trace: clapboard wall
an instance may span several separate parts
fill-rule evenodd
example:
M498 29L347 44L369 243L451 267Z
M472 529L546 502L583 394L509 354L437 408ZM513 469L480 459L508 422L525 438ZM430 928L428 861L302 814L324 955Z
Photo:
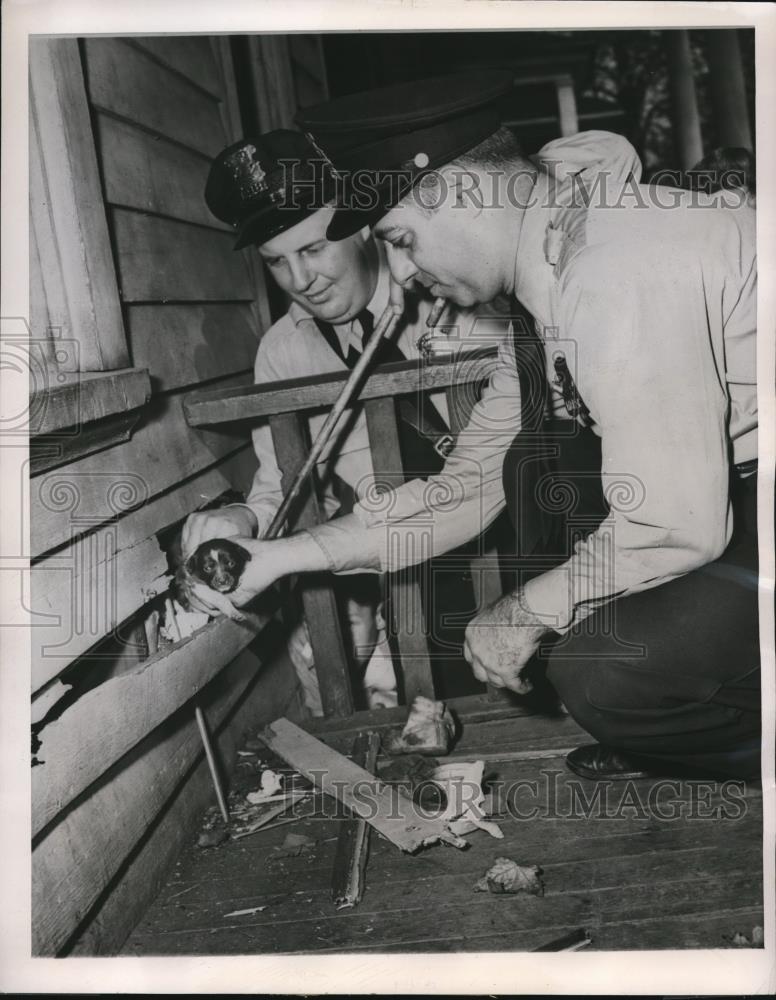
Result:
M227 38L137 37L48 40L43 64L57 68L51 83L60 99L46 110L42 95L32 114L69 117L78 111L78 144L68 124L68 162L75 181L90 177L90 209L108 236L96 253L101 267L73 286L74 257L44 230L56 221L61 163L38 150L38 231L31 261L31 317L52 316L51 274L68 301L115 301L110 336L121 365L150 378L150 393L128 438L31 476L29 483L31 558L30 604L33 616L32 717L43 725L33 771L33 954L115 953L141 914L212 793L193 716L195 698L202 706L228 768L239 735L262 721L296 708L296 680L288 662L270 641L276 623L258 617L246 626L218 618L188 637L149 655L141 620L169 565L157 535L229 488L246 489L256 464L246 430L202 431L188 427L181 408L188 392L202 385L223 386L249 381L257 343L269 320L263 276L254 257L232 251L233 236L207 209L202 194L211 156L242 135L231 46ZM75 700L67 683L88 669L91 689ZM126 646L132 648L120 670L99 652ZM72 308L63 322L70 339L84 333ZM69 178L65 187L79 218L78 186ZM94 350L96 382L109 367ZM40 246L55 258L52 271L41 262ZM88 331L99 347L100 323L94 321ZM49 135L46 121L37 121L35 133Z

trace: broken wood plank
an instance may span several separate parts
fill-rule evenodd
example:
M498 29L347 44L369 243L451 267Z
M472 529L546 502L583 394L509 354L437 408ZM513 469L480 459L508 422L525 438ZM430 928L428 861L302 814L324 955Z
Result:
M32 770L32 835L37 835L69 803L167 718L201 690L256 637L266 624L266 619L252 615L239 623L223 617L213 620L189 637L148 659L132 672L112 679L87 692L58 719L47 726L40 732L41 746L37 756L46 763Z
M423 818L413 801L398 790L378 780L367 771L325 745L286 719L278 719L262 731L261 737L270 749L290 764L322 790L344 804L355 814L363 818L400 849L410 853L441 840L460 847L467 843L451 833L445 820Z
M354 818L343 821L340 830L335 857L332 885L332 897L338 909L357 905L362 899L364 888L364 877L369 849L369 828L363 818ZM352 753L353 762L373 774L381 741L378 733L372 732L358 734L354 742Z
M33 955L51 957L61 951L135 848L147 834L174 794L204 756L193 713L157 731L111 775L112 780L97 784L91 794L66 813L33 848L32 873ZM206 694L212 725L218 727L251 684L262 665L237 658Z
M182 849L191 843L205 807L213 800L207 763L202 758L167 801L167 806L141 831L140 838L110 884L110 891L101 893L68 953L81 956L115 955L144 914L169 875ZM225 684L225 711L215 704L209 709L211 721L217 728L218 752L225 763L232 761L243 734L288 708L295 695L296 677L286 658L276 657L262 667L256 686L252 688L250 663L256 661L256 655L247 648L228 669L234 680L234 690ZM168 756L174 748L168 743L148 751L157 756L149 762L161 773L166 769ZM135 809L134 795L142 796L143 784L128 784L121 809ZM186 724L187 737L192 753L197 746L194 734L194 721L191 717Z

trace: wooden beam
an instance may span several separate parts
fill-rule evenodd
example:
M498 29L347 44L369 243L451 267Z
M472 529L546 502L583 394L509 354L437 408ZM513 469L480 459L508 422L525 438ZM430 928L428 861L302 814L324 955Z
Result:
M672 112L674 139L679 165L683 170L689 169L703 157L703 145L688 31L684 29L671 29L664 32L668 55L669 80L672 99Z
M441 841L460 847L465 846L465 842L451 834L444 820L426 818L409 798L398 790L380 781L368 772L310 735L287 719L278 719L264 729L260 736L270 749L315 784L317 788L341 802L356 815L362 818L400 849L409 853Z
M554 78L558 103L560 132L562 137L574 136L579 130L579 126L573 76L566 74L562 74Z
M142 406L147 402L151 394L149 374L146 370L134 368L108 372L75 372L61 375L61 380L49 386L33 388L30 398L30 436L50 434L58 430L80 427L87 423L99 420L105 417Z
M369 827L363 819L354 817L345 821L341 824L336 847L332 885L332 897L337 909L357 905L363 896L364 888L364 878L369 849ZM351 757L353 762L374 775L380 744L380 736L375 732L359 733L354 742Z
M214 619L191 636L153 656L131 672L107 681L83 695L59 718L44 728L39 735L41 746L36 756L44 763L32 769L32 835L37 835L64 808L155 728L201 690L262 631L268 619L251 617L245 624L225 618Z
M354 707L349 679L348 662L340 624L340 616L330 577L325 574L306 575L302 583L302 596L304 611L308 624L316 674L318 678L323 709L326 715L347 716L352 714ZM284 494L293 481L297 471L303 464L308 452L302 420L298 413L276 415L269 420ZM296 530L312 527L322 520L315 491L314 480L309 479L298 499L295 514L292 510L289 529Z
M397 639L400 657L406 705L410 705L419 694L434 700L434 690L419 577L419 571L414 565L390 575L392 629ZM378 476L397 483L402 481L402 464L396 419L395 403L392 398L367 400L364 406L374 469Z
M44 289L46 309L33 308L35 316L45 315L46 326L58 329L63 341L76 340L78 347L77 368L86 371L128 368L129 362L84 81L77 38L56 39L32 37L29 44L31 133L30 158L33 162L34 192L30 207L36 252L31 263L33 270L40 266L39 279L33 280L33 288ZM34 337L43 339L46 330L34 330Z
M709 66L709 85L714 111L715 125L719 146L743 147L751 151L753 147L742 62L738 34L735 29L709 29L704 35Z
M360 731L390 729L403 726L407 720L407 708L403 706L390 709L380 709L354 713L352 717L345 719L330 718L307 720L304 727L309 731L327 736L347 737L356 735ZM518 703L501 705L490 703L484 694L480 694L449 699L445 702L461 723L468 724L535 715L533 711Z
M258 132L291 128L297 107L294 95L294 83L291 70L288 38L283 35L250 35L247 39L249 57L247 61L250 93L256 121L250 123Z
M186 400L185 413L190 426L215 425L231 421L248 420L311 408L332 406L350 372L338 372L276 382L271 387L255 385L237 389L215 389L192 392ZM459 355L456 359L437 364L419 364L416 360L379 366L367 380L357 397L360 401L411 392L442 389L463 382L487 381L497 364L496 352L494 348Z

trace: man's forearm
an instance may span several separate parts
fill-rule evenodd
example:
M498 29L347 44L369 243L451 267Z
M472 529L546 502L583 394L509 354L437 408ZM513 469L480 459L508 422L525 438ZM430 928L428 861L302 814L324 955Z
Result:
M372 571L380 572L382 567L378 542L379 538L378 533L364 526L355 514L349 514L316 526L292 538L306 537L309 544L315 548L316 554L310 553L309 558L324 560L322 564L307 569L324 569L339 573ZM305 569L297 569L290 572L301 572Z

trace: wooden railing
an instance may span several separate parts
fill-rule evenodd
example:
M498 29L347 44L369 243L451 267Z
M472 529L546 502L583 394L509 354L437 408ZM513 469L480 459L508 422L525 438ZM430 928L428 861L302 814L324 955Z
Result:
M272 384L197 392L188 397L184 411L191 426L198 426L268 419L285 491L306 456L308 447L306 420L307 413L333 405L348 374L342 372ZM486 382L495 366L495 348L459 354L452 360L427 364L413 361L382 366L366 379L357 397L364 408L374 471L402 469L394 396L431 390L446 392L452 433L457 435L469 420L473 397L471 385ZM346 654L330 578L326 576L306 580L302 595L325 715L340 717L350 715L354 709ZM402 571L391 575L391 606L403 612L392 624L401 662L405 700L409 704L416 695L435 696L426 629L406 628L404 624L424 622L420 585L414 572ZM496 598L500 593L496 560L482 557L472 569L477 603L480 607ZM299 530L321 522L322 514L315 490L308 488L296 507L289 527Z

